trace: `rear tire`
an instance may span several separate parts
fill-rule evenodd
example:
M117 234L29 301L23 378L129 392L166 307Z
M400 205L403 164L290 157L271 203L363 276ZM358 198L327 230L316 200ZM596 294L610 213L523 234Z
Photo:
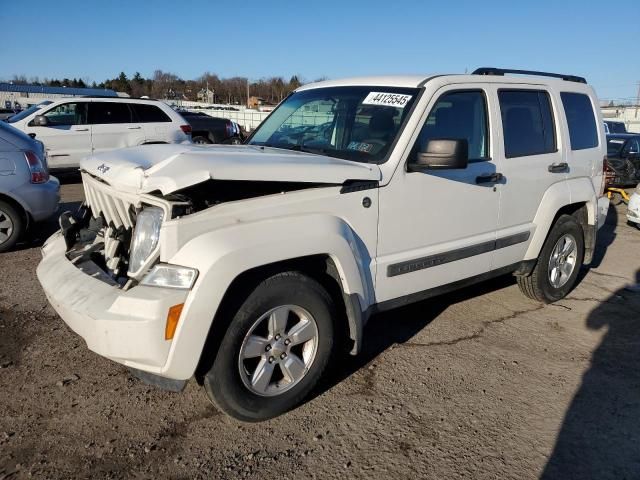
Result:
M192 141L195 144L212 144L212 142L207 138L203 136L197 136L193 138Z
M4 252L10 250L23 235L25 227L25 223L22 217L15 207L8 203L0 200L0 252Z
M582 228L575 218L570 215L563 214L557 220L553 226L544 244L532 273L528 276L517 276L517 282L520 289L527 297L548 304L564 298L574 287L584 258L584 237Z
M208 398L223 412L239 420L250 422L263 421L277 416L297 406L311 391L322 375L334 351L334 321L336 310L333 299L323 287L313 279L297 272L285 272L270 277L260 283L249 295L235 314L220 344L211 368L204 377L203 382Z

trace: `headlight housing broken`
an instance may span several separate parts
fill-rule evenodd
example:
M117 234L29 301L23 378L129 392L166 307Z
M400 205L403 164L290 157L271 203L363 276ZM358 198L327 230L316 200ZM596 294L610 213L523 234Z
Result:
M146 207L138 213L132 239L130 252L129 265L129 275L135 275L140 271L158 246L160 231L164 215L163 209L157 207Z

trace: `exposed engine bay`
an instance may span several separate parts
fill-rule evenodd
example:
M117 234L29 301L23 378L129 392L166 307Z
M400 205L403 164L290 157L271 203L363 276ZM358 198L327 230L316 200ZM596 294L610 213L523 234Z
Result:
M163 196L160 192L152 192L143 196L142 200L122 197L114 198L118 194L102 181L85 172L83 178L86 196L86 200L76 213L64 212L60 218L60 224L67 247L67 258L84 270L89 268L96 277L95 266L108 277L109 281L126 288L135 285L138 280L131 275L130 263L131 249L138 217L143 209L149 207L144 197L150 200L155 197L168 211L166 217L173 219L178 218L225 203L312 188L328 187L324 184L295 182L208 180Z

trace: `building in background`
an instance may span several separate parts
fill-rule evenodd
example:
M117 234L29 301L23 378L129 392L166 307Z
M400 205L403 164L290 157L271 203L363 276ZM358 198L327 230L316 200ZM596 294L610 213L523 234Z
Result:
M67 97L94 96L112 97L127 96L126 94L119 94L113 90L108 89L90 88L55 87L7 83L0 83L0 108L4 108L25 109L33 105L36 105L46 100L55 100Z
M640 133L640 105L626 105L624 106L601 106L602 115L604 120L613 120L623 122L628 132Z

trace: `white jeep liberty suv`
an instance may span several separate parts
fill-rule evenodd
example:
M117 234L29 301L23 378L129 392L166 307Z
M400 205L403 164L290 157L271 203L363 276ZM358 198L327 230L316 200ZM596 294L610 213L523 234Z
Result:
M86 199L78 212L60 217L61 230L46 241L37 274L47 297L60 316L97 353L129 367L145 380L179 391L192 376L203 385L209 398L224 412L243 421L267 420L296 406L310 392L340 345L357 355L363 341L363 328L370 314L419 300L495 276L514 273L524 294L545 303L561 300L574 286L582 265L592 260L598 228L603 222L609 202L602 195L606 139L595 93L580 76L484 68L471 74L422 77L366 77L304 85L285 99L242 146L152 145L101 153L80 163Z

